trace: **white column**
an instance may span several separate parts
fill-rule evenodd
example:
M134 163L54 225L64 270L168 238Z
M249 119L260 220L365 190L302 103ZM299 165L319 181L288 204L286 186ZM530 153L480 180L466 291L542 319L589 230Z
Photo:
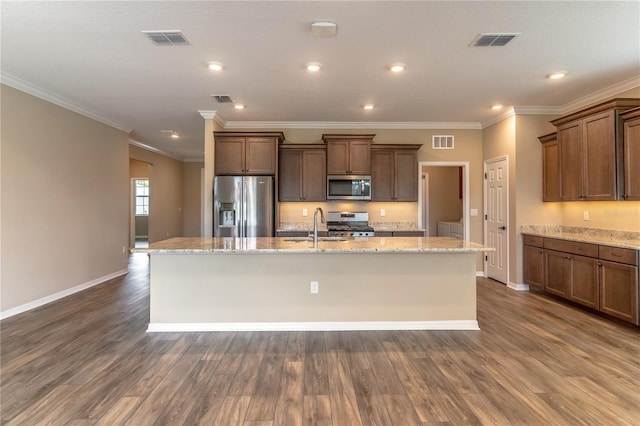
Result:
M208 111L200 110L199 113L205 120L204 153L204 184L202 190L204 203L202 207L202 211L204 226L202 237L211 237L213 233L213 184L215 173L214 167L215 163L214 136L214 131L222 130L224 126L224 122L218 117L216 117L216 111Z

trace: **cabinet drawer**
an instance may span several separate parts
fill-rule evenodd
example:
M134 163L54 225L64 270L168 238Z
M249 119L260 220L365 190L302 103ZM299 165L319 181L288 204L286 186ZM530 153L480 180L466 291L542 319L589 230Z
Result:
M544 238L544 248L585 256L597 258L598 256L598 245L586 243L571 241L548 238Z
M599 258L605 260L633 265L637 266L638 264L637 251L632 249L628 249L601 245L599 248Z
M524 235L523 238L524 245L539 247L543 247L543 237L527 235Z

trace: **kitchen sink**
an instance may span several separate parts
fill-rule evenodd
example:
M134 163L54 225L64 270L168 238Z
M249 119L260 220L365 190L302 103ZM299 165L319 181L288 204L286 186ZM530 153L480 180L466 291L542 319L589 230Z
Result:
M289 242L313 242L313 237L288 237L290 238L285 238L284 241ZM318 241L341 242L347 241L349 239L342 237L318 237Z

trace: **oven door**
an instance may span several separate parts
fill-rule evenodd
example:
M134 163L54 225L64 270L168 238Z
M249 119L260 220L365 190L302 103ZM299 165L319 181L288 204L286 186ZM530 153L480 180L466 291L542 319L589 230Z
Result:
M371 176L339 175L329 175L327 178L327 200L371 200Z

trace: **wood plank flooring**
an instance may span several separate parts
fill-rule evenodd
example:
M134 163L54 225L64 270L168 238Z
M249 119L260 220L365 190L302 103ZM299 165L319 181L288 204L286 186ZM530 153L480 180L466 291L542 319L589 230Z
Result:
M535 293L516 292L490 280L478 279L478 319L482 331L410 331L145 333L149 318L148 295L148 257L142 254L132 255L128 275L1 322L0 423L11 425L240 425L244 426L313 425L455 425L478 424L509 425L640 425L640 329L616 323Z

